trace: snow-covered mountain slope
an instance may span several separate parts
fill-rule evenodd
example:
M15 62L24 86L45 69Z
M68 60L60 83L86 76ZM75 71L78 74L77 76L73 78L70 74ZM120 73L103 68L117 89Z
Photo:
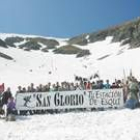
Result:
M134 76L140 80L140 66L139 59L140 55L139 40L139 22L136 21L136 24L125 24L126 28L123 26L114 28L110 30L103 31L99 33L87 34L70 39L62 39L43 37L12 34L0 34L0 84L5 83L6 87L10 86L14 95L18 85L25 86L27 87L30 83L35 83L35 85L41 84L45 84L49 82L64 81L68 81L70 82L75 80L75 75L89 78L97 72L103 80L109 79L113 83L115 78L119 79L123 79L125 75L129 75L131 69ZM88 112L57 114L52 115L50 114L45 115L21 116L17 116L17 120L15 123L11 122L0 121L0 140L20 140L18 139L27 140L27 139L34 140L45 139L54 140L60 139L61 140L113 140L139 140L140 138L139 132L140 122L139 117L140 113L139 109L133 110L124 109L120 110L93 112ZM85 54L80 57L76 55L84 49L89 50L90 55ZM130 49L134 47L134 49Z
M127 76L132 68L133 73L139 80L140 70L140 64L138 60L140 52L140 48L132 49L127 49L131 46L127 45L121 46L121 42L111 43L112 37L108 37L104 40L93 43L89 43L85 46L75 45L77 47L83 49L88 49L91 53L90 55L77 58L75 54L68 55L66 54L57 54L53 52L53 49L49 49L48 52L43 52L39 50L24 51L24 50L17 47L10 47L6 48L4 47L0 47L0 52L7 55L12 57L14 60L10 60L0 57L0 83L5 83L7 88L9 86L15 91L18 85L26 86L33 82L37 85L41 83L41 84L45 84L49 82L63 81L67 81L71 82L75 80L75 75L89 78L91 76L98 72L102 80L103 79L110 79L112 82L115 78L124 79L124 70ZM58 49L63 44L67 44L65 39L58 39L54 38L59 42ZM0 35L2 40L3 39L10 35L4 36ZM22 37L26 38L24 35ZM25 40L22 41L25 42Z

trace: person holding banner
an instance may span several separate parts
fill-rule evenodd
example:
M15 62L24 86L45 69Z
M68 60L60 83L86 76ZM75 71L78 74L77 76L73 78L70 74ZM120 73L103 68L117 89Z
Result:
M88 81L85 86L86 91L87 90L91 90L92 89L92 85L91 85L90 81Z
M10 89L9 86L5 92L4 91L1 97L1 103L2 111L2 115L3 113L6 118L7 111L7 107L8 99L12 97L12 94Z
M106 89L110 89L111 87L111 86L108 79L106 80L106 84L104 84L104 88Z
M130 78L129 79L128 90L128 94L125 106L128 108L133 109L135 109L137 106L139 102L138 94L139 92L139 88L137 80L133 77L132 77Z
M12 97L8 99L7 108L7 116L10 114L15 114L16 106L15 101L14 103L14 98Z
M3 93L2 98L2 102L3 106L5 104L7 104L8 100L8 99L12 97L12 95L10 87L8 87L6 91Z

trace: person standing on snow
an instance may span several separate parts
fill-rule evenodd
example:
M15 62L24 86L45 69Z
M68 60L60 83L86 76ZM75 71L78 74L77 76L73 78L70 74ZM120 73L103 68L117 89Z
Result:
M12 97L11 89L8 87L6 91L3 93L2 98L2 102L3 106L5 104L7 104L8 100L8 99Z
M7 116L10 114L15 114L16 106L15 101L14 103L14 98L12 97L8 99L7 106Z
M109 80L106 80L106 84L104 84L104 88L106 89L110 89L111 87L110 82L109 84Z
M139 88L137 80L133 77L129 79L128 90L128 95L127 100L125 106L128 108L132 109L136 108L139 102L139 98L138 94L139 92Z

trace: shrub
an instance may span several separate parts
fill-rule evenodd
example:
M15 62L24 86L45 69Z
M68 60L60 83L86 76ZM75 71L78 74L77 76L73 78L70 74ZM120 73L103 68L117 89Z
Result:
M40 51L47 52L48 52L48 49L46 48L44 48Z
M24 41L24 38L20 37L7 37L5 40L6 44L13 47L17 47L13 44L15 43L18 43Z
M86 50L82 50L75 56L77 57L81 57L90 55L90 51L85 49Z
M0 39L0 47L8 48L7 47L7 46L5 42L4 41Z
M89 35L89 41L93 43L93 42L100 41L104 40L107 36L113 36L112 42L118 42L122 41L123 43L120 45L124 45L128 43L132 46L129 48L133 48L140 47L140 18L137 19L129 22L127 22L121 25L109 28L108 29L97 32L91 33Z
M21 45L19 45L19 48L27 48L31 50L39 50L42 46L36 42L34 41L27 41L27 42Z
M65 45L67 46L63 46L54 50L54 53L61 54L76 54L80 52L81 50L81 49L71 45Z
M12 57L0 52L0 57L4 58L8 60L13 60L13 58Z
M131 42L131 39L128 38L128 39L123 40L121 44L121 46L128 44L132 43Z
M102 60L110 56L111 55L105 55L101 57L96 60Z
M86 36L88 35L84 34L76 37L74 37L68 40L68 43L71 44L75 44L83 46L88 44L88 42L86 38Z
M108 35L109 30L108 32L108 30L103 30L105 31L94 32L96 33L91 33L89 36L89 41L92 43L97 41L101 41L105 39Z
M32 41L39 42L45 45L46 45L47 49L55 49L55 47L59 45L59 42L53 39L47 39L39 37L35 37L37 38L26 38L27 41Z

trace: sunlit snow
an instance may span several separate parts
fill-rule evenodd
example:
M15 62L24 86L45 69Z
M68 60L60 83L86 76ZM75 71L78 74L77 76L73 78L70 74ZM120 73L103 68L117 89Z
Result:
M86 46L77 46L83 49L90 49L91 55L87 57L78 58L74 55L67 55L55 54L51 51L46 53L39 51L30 51L30 52L21 50L21 49L9 47L8 49L0 47L0 52L4 53L14 58L14 60L7 60L0 57L0 83L5 83L6 87L10 86L14 95L18 85L25 86L29 85L31 83L35 83L35 85L41 84L45 84L49 82L64 81L74 81L74 76L76 75L85 77L89 77L97 72L99 73L101 79L110 79L112 82L115 78L120 79L124 79L124 71L127 76L132 68L133 75L140 80L140 65L139 61L140 53L140 48L134 49L128 49L130 45L120 46L120 42L116 43L111 43L112 36L105 39L106 40L89 44ZM140 118L139 120L140 113L139 109L133 110L123 109L121 110L104 111L90 112L85 112L57 114L52 115L50 114L43 115L23 116L18 116L16 122L5 122L4 120L0 120L0 140L140 140ZM1 34L0 37L1 39L5 39L8 35ZM60 44L64 44L66 43L64 39L59 39Z

